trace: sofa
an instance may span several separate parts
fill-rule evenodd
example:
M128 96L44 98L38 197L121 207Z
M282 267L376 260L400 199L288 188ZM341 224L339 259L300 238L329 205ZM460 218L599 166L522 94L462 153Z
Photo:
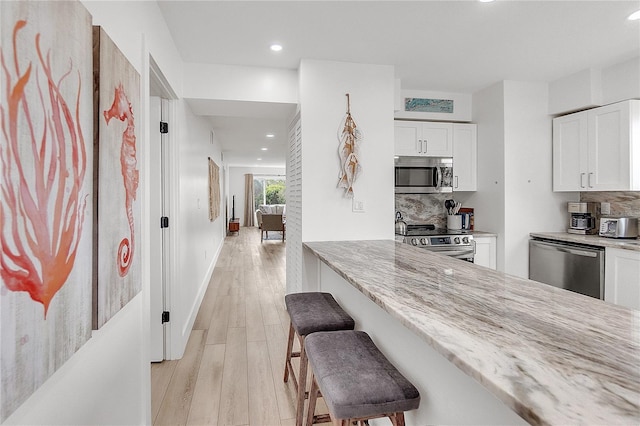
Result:
M286 222L286 204L273 204L271 205L259 205L256 211L256 222L258 227L262 230L262 218L263 214L278 214L283 216L283 222Z

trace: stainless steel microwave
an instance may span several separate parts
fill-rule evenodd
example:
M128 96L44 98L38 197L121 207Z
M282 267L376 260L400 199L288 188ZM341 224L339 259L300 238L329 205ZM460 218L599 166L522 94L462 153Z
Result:
M450 157L430 157L400 156L395 158L395 193L407 193L411 194L430 193L442 193L453 192L453 159Z

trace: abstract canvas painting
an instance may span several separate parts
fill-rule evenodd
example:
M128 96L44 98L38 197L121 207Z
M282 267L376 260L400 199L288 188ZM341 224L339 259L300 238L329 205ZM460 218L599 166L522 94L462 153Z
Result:
M139 168L141 163L138 145L139 136L140 86L138 73L101 27L94 27L94 66L95 138L94 153L98 166L93 180L97 182L97 243L96 248L97 270L94 279L94 328L100 328L141 291L141 260L139 244L140 230Z
M209 220L213 221L219 216L220 212L220 189L219 168L213 159L209 158Z
M5 420L91 337L92 261L93 152L92 147L92 46L91 17L80 2L0 2L1 107L0 164L0 299L1 383L0 422Z
M420 112L449 113L453 113L454 107L454 101L446 99L411 98L405 98L405 111Z

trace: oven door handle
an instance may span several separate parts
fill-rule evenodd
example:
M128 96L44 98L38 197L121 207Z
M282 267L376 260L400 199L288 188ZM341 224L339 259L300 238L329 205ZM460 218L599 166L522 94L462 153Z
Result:
M467 258L474 257L475 253L475 246L464 250L457 249L443 250L430 250L431 252L441 254L452 257L461 258Z

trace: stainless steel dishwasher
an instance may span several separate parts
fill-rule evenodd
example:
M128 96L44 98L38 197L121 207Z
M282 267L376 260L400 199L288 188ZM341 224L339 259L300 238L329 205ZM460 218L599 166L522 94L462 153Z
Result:
M577 244L539 239L531 239L529 243L529 278L533 280L601 299L604 299L604 248Z

